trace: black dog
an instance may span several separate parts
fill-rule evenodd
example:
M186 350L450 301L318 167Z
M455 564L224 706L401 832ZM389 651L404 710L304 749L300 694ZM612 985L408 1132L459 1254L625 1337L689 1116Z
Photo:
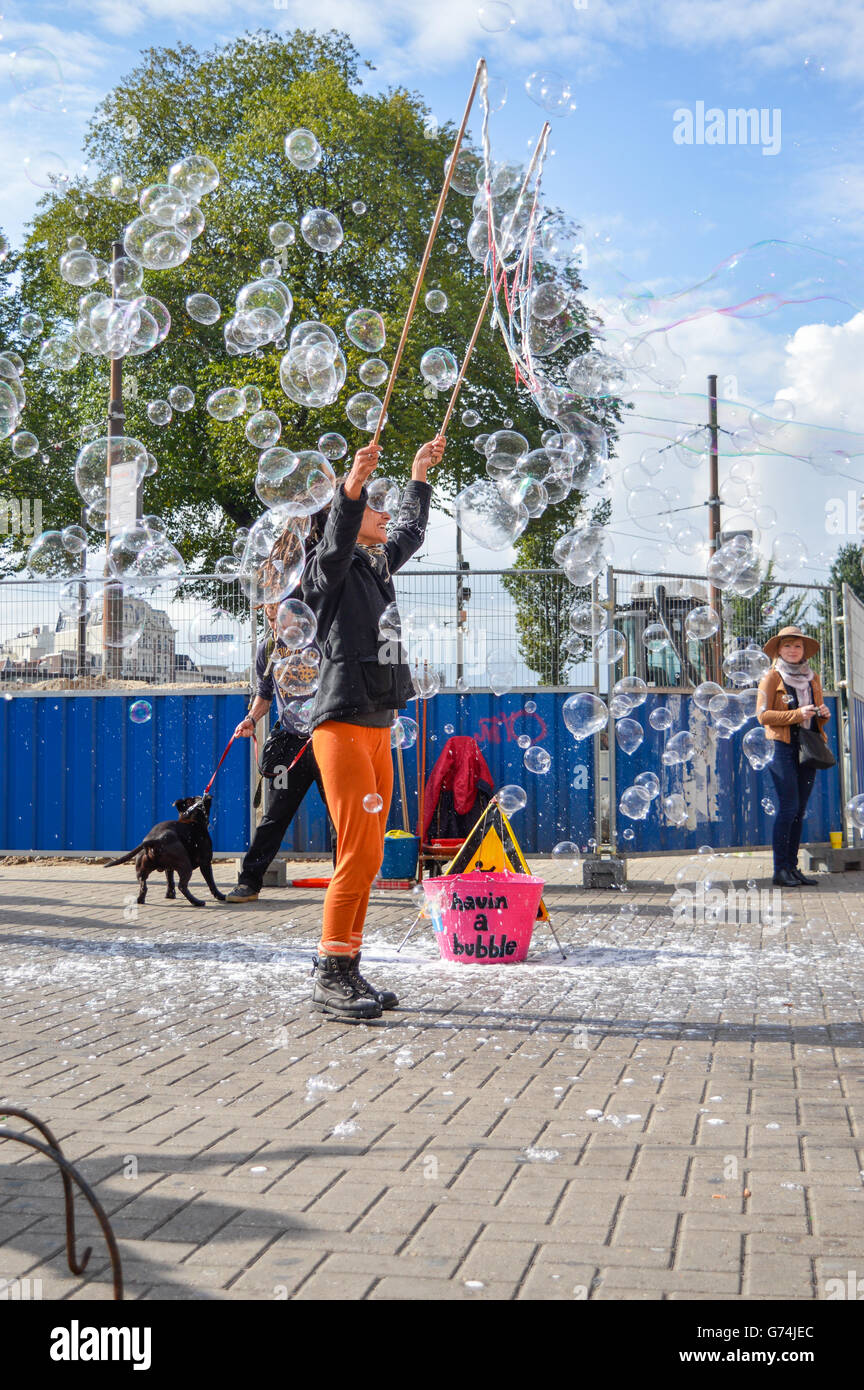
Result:
M198 867L213 896L220 901L226 900L215 884L212 871L213 847L208 827L211 796L179 798L173 803L180 814L178 820L161 822L152 828L142 842L127 854L105 865L111 867L128 862L136 856L136 873L140 889L137 902L143 904L146 898L148 875L154 871L165 871L168 885L166 895L168 899L175 899L174 874L176 870L180 890L192 906L206 905L191 895L188 886L193 869Z

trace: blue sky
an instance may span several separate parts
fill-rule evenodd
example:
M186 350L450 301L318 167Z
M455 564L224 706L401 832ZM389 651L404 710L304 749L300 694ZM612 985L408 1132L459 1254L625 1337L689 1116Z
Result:
M619 272L661 294L698 282L729 254L767 237L796 242L846 259L851 307L827 303L799 306L750 322L711 315L670 332L667 343L686 361L685 392L702 392L707 371L716 371L732 395L755 406L781 394L797 408L789 452L809 453L801 420L827 430L864 431L864 397L858 320L864 179L861 149L864 7L846 0L829 0L817 7L797 0L702 0L573 4L511 0L513 24L504 32L484 32L475 4L446 0L425 7L402 0L319 0L315 6L190 0L98 0L92 3L7 5L0 27L0 141L6 150L3 231L16 240L39 195L24 177L23 160L47 148L64 156L71 171L80 167L80 138L87 114L144 47L183 41L204 47L250 28L344 28L377 69L366 81L372 87L397 81L421 91L439 118L459 118L478 55L508 87L508 101L492 122L497 157L525 157L545 116L525 93L525 78L536 69L555 69L570 85L578 110L555 120L544 185L547 198L585 223L589 256L584 275L591 297L608 297ZM824 503L864 479L864 457L852 461L849 480L817 475L807 463L756 456L756 473L778 512L778 527L801 532L816 572L838 540L824 533ZM676 110L749 107L780 114L780 150L767 156L759 145L679 145L673 139ZM34 111L14 87L15 52L35 43L53 52L62 70L65 113ZM616 559L625 563L632 549L622 472L646 448L646 438L632 433L623 439L615 467ZM702 479L670 463L663 482L679 488L684 503L704 497ZM700 296L700 304L722 307L724 290L717 284ZM672 399L662 407L672 421L683 413ZM448 551L447 522L441 522L440 557ZM700 416L691 400L684 417ZM679 555L672 568L690 567Z

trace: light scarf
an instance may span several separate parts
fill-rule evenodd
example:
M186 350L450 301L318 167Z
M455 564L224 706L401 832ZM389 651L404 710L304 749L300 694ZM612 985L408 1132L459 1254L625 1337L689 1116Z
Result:
M810 688L814 675L806 659L796 663L790 663L778 656L775 660L775 664L785 684L792 687L797 694L799 706L811 703ZM811 718L803 721L805 728L810 728Z
M381 543L370 545L357 542L357 547L367 558L378 574L387 582L390 576L385 545Z

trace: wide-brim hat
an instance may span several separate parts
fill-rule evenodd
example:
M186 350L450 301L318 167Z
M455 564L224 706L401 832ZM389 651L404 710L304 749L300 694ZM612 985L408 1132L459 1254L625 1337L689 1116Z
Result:
M816 639L806 634L796 626L788 626L781 630L764 644L763 651L773 660L778 654L780 645L787 640L798 639L802 641L804 650L804 657L808 659L816 654L819 649L819 644Z

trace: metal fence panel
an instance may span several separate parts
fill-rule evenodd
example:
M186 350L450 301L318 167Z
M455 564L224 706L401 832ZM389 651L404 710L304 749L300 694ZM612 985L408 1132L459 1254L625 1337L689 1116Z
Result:
M0 698L0 791L0 851L121 853L135 846L154 823L174 817L173 800L202 792L237 723L245 714L247 700L240 694L150 695L152 719L135 725L129 718L130 698L115 695L48 695ZM249 748L245 742L228 755L214 786L211 832L217 852L243 851L248 843L249 801Z
M628 756L615 744L617 846L626 853L695 852L702 844L720 848L752 848L771 845L772 817L761 805L763 800L776 801L773 782L767 769L754 772L741 749L742 731L720 740L708 727L706 717L688 695L649 693L646 702L631 714L644 726L645 738L637 750ZM802 843L827 843L830 831L842 828L842 794L838 769L817 773L804 824ZM688 728L700 745L704 738L706 751L682 767L665 767L660 760L667 734L653 729L648 722L651 711L659 706L667 706L673 716L672 732ZM661 791L645 821L630 820L617 810L617 800L640 772L652 771L660 778ZM688 822L680 828L667 824L659 802L671 793L683 794L688 810ZM826 700L833 714L827 728L831 749L838 758L839 736L839 698L827 695ZM623 839L624 830L632 831L632 838Z
M846 692L848 704L848 717L850 776L851 795L858 795L864 792L864 606L847 583L843 583L842 593L844 623Z
M0 852L121 853L135 846L154 822L174 817L173 800L202 791L246 706L245 696L229 694L149 695L153 716L144 724L132 724L128 712L134 696L55 694L0 699L0 791ZM506 695L443 693L427 703L427 779L451 732L475 736L498 786L513 781L528 792L528 806L514 817L514 828L526 853L547 853L559 840L572 839L584 845L593 833L594 775L591 744L576 745L564 726L560 708L567 695L527 690ZM215 781L211 823L214 846L218 853L243 853L248 846L250 746L246 741L232 748ZM309 791L282 847L287 853L324 852L330 850L323 805L315 787ZM541 776L527 773L518 739L525 734L551 754L551 769ZM416 827L418 786L416 748L405 753L410 826ZM400 829L402 820L397 783L388 825ZM416 703L405 712L416 715Z

